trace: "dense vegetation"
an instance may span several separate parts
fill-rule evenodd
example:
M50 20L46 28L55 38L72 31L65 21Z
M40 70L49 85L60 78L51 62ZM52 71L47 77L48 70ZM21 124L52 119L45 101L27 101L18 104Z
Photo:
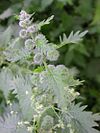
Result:
M88 104L88 110L92 110L94 112L99 112L100 110L100 92L99 94L100 88L100 0L86 0L88 1L80 0L14 0L16 1L11 0L5 1L7 0L1 0L0 7L0 32L4 31L10 24L12 27L12 32L10 29L9 35L5 33L5 35L0 34L0 42L5 40L5 44L9 39L11 33L16 30L16 33L13 35L16 37L18 33L17 29L18 29L16 22L16 18L14 15L18 14L22 7L31 13L36 12L34 16L35 16L35 19L40 21L47 18L49 16L54 15L54 21L53 21L47 26L42 27L42 31L50 41L52 41L55 43L59 43L59 37L63 32L67 35L69 35L72 30L75 32L79 30L81 31L85 30L85 29L89 31L87 35L84 40L80 43L76 44L70 44L66 45L60 49L60 51L61 55L56 63L57 64L64 64L70 68L71 67L76 67L79 72L78 76L81 80L85 80L84 85L79 88L77 86L77 90L80 91L82 97L79 98L78 101L82 101L85 103L83 104ZM0 64L1 68L7 65L2 61L3 57L2 58L2 53L0 53ZM2 93L0 94L1 104L5 101L3 97ZM2 112L2 105L0 111Z

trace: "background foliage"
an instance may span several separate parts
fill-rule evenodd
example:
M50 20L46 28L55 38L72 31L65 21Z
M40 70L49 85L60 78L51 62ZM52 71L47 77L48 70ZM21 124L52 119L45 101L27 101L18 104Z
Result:
M80 44L73 44L64 46L60 51L61 55L57 63L60 64L64 64L69 67L73 67L72 66L76 67L79 71L79 78L81 78L81 80L85 80L84 85L79 88L79 90L82 96L83 96L80 100L89 105L88 109L94 111L92 112L96 112L100 111L100 92L99 94L100 88L100 0L47 0L1 0L0 5L0 32L4 30L8 25L13 25L14 29L17 34L17 26L15 22L15 18L14 15L19 13L19 12L22 8L26 10L30 13L36 12L35 14L35 18L39 20L43 20L49 16L54 15L54 20L50 25L46 26L44 26L42 30L45 35L46 35L48 39L54 42L58 42L59 38L59 37L63 32L69 35L69 33L73 30L74 32L78 30L82 30L81 31L85 30L85 29L89 31L88 35L85 37L84 41ZM0 100L1 104L4 101L2 97L3 97L1 92L0 96ZM2 57L0 54L0 65L2 68ZM9 39L9 35L6 35L5 40ZM0 42L2 37L0 34Z

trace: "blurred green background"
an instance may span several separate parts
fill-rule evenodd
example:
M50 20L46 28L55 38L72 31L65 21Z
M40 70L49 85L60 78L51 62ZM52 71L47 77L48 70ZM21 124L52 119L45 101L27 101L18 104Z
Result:
M14 15L19 13L20 9L24 9L30 13L36 12L35 13L35 20L39 20L40 21L47 18L52 15L55 15L54 20L50 23L52 24L43 27L42 31L50 41L52 41L58 43L59 39L59 36L63 34L61 33L66 33L66 35L69 35L72 30L75 32L78 30L82 31L87 30L89 31L87 35L85 36L83 41L79 44L69 44L63 47L60 51L61 55L57 63L57 64L61 64L62 63L69 67L76 67L79 71L78 77L82 80L85 80L84 85L77 88L81 94L82 98L78 99L81 101L85 104L88 104L88 110L92 110L94 112L100 112L100 0L0 0L0 31L1 31L11 24L15 26L16 23ZM1 104L2 102L2 95L1 93L0 98Z

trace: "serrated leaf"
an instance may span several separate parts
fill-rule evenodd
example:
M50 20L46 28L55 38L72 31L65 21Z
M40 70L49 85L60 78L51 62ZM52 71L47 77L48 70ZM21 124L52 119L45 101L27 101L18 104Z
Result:
M55 67L51 65L50 67L45 64L46 70L47 71L43 71L40 75L40 79L41 77L40 81L38 77L37 80L33 79L35 83L36 80L36 87L43 89L45 91L46 91L50 89L54 93L56 101L59 107L61 107L63 109L67 108L68 103L69 105L69 101L67 97L67 96L70 97L69 95L70 95L67 91L67 87L71 87L76 86L82 83L78 80L75 80L73 77L73 75L71 75L66 67L62 65L61 66L59 65L56 67ZM65 89L66 86L66 91Z
M3 133L16 133L16 131L17 125L20 120L20 118L15 114L10 115L12 114L10 114L8 114L3 117L5 118L0 117L0 132Z
M44 20L38 24L38 28L41 29L41 27L45 25L50 24L50 22L54 17L54 15L53 15L46 20Z
M5 133L30 133L27 129L27 127L23 124L19 126L18 125L19 122L20 124L21 120L18 114L14 113L16 114L8 114L10 113L6 114L2 117L0 117L0 132Z
M30 76L25 76L24 78L21 74L17 76L14 78L15 91L16 89L17 92L20 106L22 111L23 117L25 120L29 120L30 121L31 120L33 116L33 112L34 110L32 106L32 98L31 100L32 96L32 85L30 81Z
M1 70L3 71L0 72L0 88L3 92L6 99L8 98L9 92L12 88L11 83L13 76L11 70L9 68L5 68Z
M88 31L87 30L85 31L80 33L80 31L77 31L74 35L73 30L68 37L64 34L63 35L62 39L60 36L60 42L61 44L57 47L59 48L69 43L79 43L83 38L81 37L84 37L87 33Z
M72 120L74 123L75 124L74 127L75 128L77 133L100 133L100 132L93 128L94 127L98 126L98 124L94 121L100 120L100 116L99 115L93 115L92 112L85 111L83 110L87 107L86 106L82 106L80 107L81 104L79 103L75 105L74 103L71 107L70 106L69 112L72 116L73 117ZM99 116L99 118L97 117Z

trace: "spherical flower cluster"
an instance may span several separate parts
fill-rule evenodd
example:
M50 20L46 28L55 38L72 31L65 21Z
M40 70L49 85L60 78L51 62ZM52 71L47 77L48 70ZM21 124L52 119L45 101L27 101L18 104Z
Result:
M25 38L27 37L27 31L24 29L22 29L21 31L20 29L19 36L24 39Z
M53 65L49 64L48 67L51 71L53 71L57 68Z
M27 33L34 33L38 31L37 26L38 25L34 24L30 26L27 28Z
M29 20L31 16L32 15L28 14L23 10L20 12L19 19L20 21Z
M68 69L63 65L57 65L56 67L56 71L60 73L61 75L66 76L68 73Z
M51 61L56 61L57 60L59 56L59 52L55 49L56 50L51 50L47 52L47 59Z
M25 48L29 50L32 50L35 46L35 41L34 41L31 39L27 39L25 42Z
M36 55L35 53L34 60L34 64L41 65L43 61L43 55L41 53L37 53Z
M19 20L19 26L22 28L19 34L20 37L26 39L24 38L30 37L30 34L33 33L37 32L38 30L37 25L35 24L30 24L32 23L31 18L32 14L28 14L24 11L22 10L20 13L19 18L20 22ZM27 36L23 36L22 34L23 30L27 33Z
M23 20L25 21L20 21L19 24L20 27L23 28L24 28L30 24L30 21L28 20Z
M45 46L48 42L48 41L44 35L39 33L36 37L35 40L37 42L38 46Z
M20 23L19 21L19 26L23 28L27 28L31 23L30 19L31 17L31 15L26 13L26 12L22 10L20 13L19 17Z

